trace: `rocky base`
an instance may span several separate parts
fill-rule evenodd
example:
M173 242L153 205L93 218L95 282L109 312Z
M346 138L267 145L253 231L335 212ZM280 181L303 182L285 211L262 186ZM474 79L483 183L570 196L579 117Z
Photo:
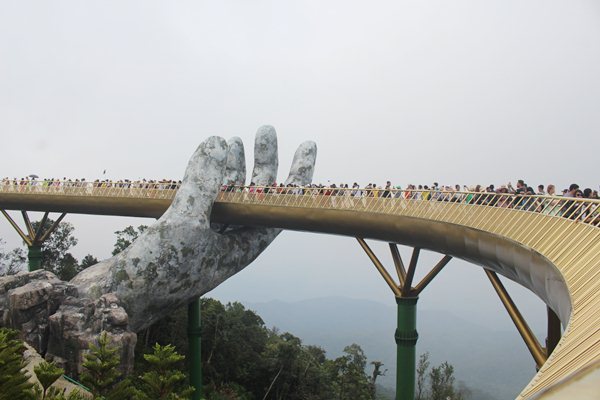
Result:
M129 318L115 294L108 293L95 300L78 297L78 291L74 285L60 280L52 273L41 270L28 273L4 277L0 277L0 326L13 328L21 332L22 338L47 360L53 361L70 375L78 377L82 370L83 356L88 350L90 343L96 343L101 332L105 331L113 343L121 348L121 368L124 373L130 373L133 369L134 351L137 338L136 334L128 329Z

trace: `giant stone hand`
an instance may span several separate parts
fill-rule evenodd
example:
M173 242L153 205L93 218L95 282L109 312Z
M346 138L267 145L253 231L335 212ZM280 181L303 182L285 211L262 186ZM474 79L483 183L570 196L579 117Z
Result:
M0 303L1 325L10 325L24 331L24 337L41 352L63 364L72 374L80 370L83 351L102 329L108 331L116 341L122 343L126 370L131 367L135 333L171 313L173 309L186 304L209 291L250 264L280 233L279 229L252 227L234 227L227 229L211 229L210 217L212 206L223 184L244 185L246 176L243 144L239 138L234 138L227 143L221 137L210 137L198 147L188 164L182 184L169 208L161 218L149 228L126 250L81 272L70 282L62 282L48 272L40 271L16 278L0 279ZM258 186L270 185L276 181L278 162L276 130L269 126L262 126L257 132L255 144L255 163L251 181ZM311 182L316 158L316 145L312 142L305 142L297 149L286 184L306 185ZM26 311L30 309L38 310L33 316Z
M183 182L170 207L160 219L150 227L128 248L119 254L81 272L70 282L76 285L81 295L96 298L105 293L115 293L129 316L129 328L136 332L170 313L172 309L188 303L193 299L213 289L225 280L251 263L274 239L281 231L277 229L242 227L220 233L210 228L210 219L212 205L224 183L245 184L245 165L243 144L238 137L227 143L221 137L210 137L198 147L188 164ZM278 164L276 131L270 126L263 126L257 132L255 146L255 163L251 181L258 185L271 185L276 181ZM302 144L296 152L288 183L304 185L311 183L316 155L316 145L311 141Z

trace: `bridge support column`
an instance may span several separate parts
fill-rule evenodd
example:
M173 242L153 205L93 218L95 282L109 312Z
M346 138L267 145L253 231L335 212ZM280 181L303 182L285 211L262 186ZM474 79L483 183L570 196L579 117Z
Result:
M397 346L396 396L396 400L414 400L415 393L416 367L416 346L418 335L416 328L416 314L418 297L396 297L397 309L397 328L395 334L395 339Z
M359 243L376 268L395 295L397 306L397 328L395 334L397 348L396 400L414 400L415 394L416 370L416 345L418 338L416 326L416 316L418 296L425 288L449 262L453 258L447 255L442 258L426 275L417 285L413 287L413 281L420 253L420 248L413 248L411 259L407 270L405 267L396 244L392 243L389 244L398 277L398 284L392 277L363 238L357 237Z
M201 301L199 297L188 305L188 332L189 354L189 373L190 385L195 389L191 396L191 400L200 400L202 397L202 376L201 353Z
M41 268L42 260L42 252L40 244L35 244L28 246L28 263L29 271L33 271L37 270Z

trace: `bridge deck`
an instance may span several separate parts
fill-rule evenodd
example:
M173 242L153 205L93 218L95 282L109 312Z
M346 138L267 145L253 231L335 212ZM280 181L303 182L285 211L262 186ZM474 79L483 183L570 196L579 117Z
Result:
M460 198L443 197L427 200L413 192L403 192L396 198L356 197L340 191L335 195L325 195L321 192L307 191L303 194L288 194L254 189L253 193L237 190L221 192L213 208L212 221L241 225L259 225L364 237L411 245L455 256L493 270L529 288L556 312L565 328L563 336L557 347L518 398L527 398L600 360L600 220L597 216L599 201L529 196L520 200L508 195L462 193ZM176 189L93 188L89 187L51 188L36 187L24 188L0 187L0 209L152 217L159 217L170 204Z

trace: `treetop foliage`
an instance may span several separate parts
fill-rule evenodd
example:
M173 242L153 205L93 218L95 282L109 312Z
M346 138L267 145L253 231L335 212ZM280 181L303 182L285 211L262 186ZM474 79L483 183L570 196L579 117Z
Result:
M417 375L415 400L463 400L468 394L466 390L457 388L455 384L454 367L446 361L437 366L430 368L431 364L429 360L430 354L427 352L420 355L417 367Z
M0 276L8 275L12 275L26 269L26 262L27 260L25 252L22 248L15 248L7 252L4 250L5 242L0 238Z
M68 222L61 222L42 244L41 250L42 254L41 268L54 273L61 280L68 281L72 279L76 274L92 265L98 263L98 260L93 256L89 254L84 257L80 265L71 252L72 248L77 245L78 240L74 235L74 226ZM0 238L0 276L7 275L11 275L26 270L27 257L26 252L23 248L16 248L7 253L3 248L4 241ZM48 230L56 222L51 219L47 219L44 224L42 231ZM34 232L40 228L41 221L33 221L32 225Z
M110 394L121 375L118 367L120 364L120 357L118 353L119 349L110 343L110 340L106 332L103 332L98 339L98 345L90 344L90 352L85 355L85 360L82 365L85 369L81 376L82 383L89 387L95 396L107 396Z
M77 245L78 240L73 234L75 228L70 222L61 222L42 244L42 268L55 274L62 280L68 281L74 277L81 269L76 258L70 252L71 248ZM43 231L50 229L55 222L51 219L47 219L44 224ZM40 228L41 221L32 222L34 232Z
M34 399L33 390L33 385L28 381L29 377L23 370L25 366L22 355L25 347L21 341L17 339L18 335L16 331L2 328L0 331L0 400L27 400Z
M137 239L149 226L144 225L140 225L136 228L132 226L128 226L120 231L116 231L117 239L112 252L112 255L115 255L126 249L131 243Z
M143 355L150 369L140 377L139 389L136 397L140 400L181 400L188 399L194 389L185 383L187 376L178 367L185 357L177 353L174 346L170 345L162 346L155 343L152 353Z

